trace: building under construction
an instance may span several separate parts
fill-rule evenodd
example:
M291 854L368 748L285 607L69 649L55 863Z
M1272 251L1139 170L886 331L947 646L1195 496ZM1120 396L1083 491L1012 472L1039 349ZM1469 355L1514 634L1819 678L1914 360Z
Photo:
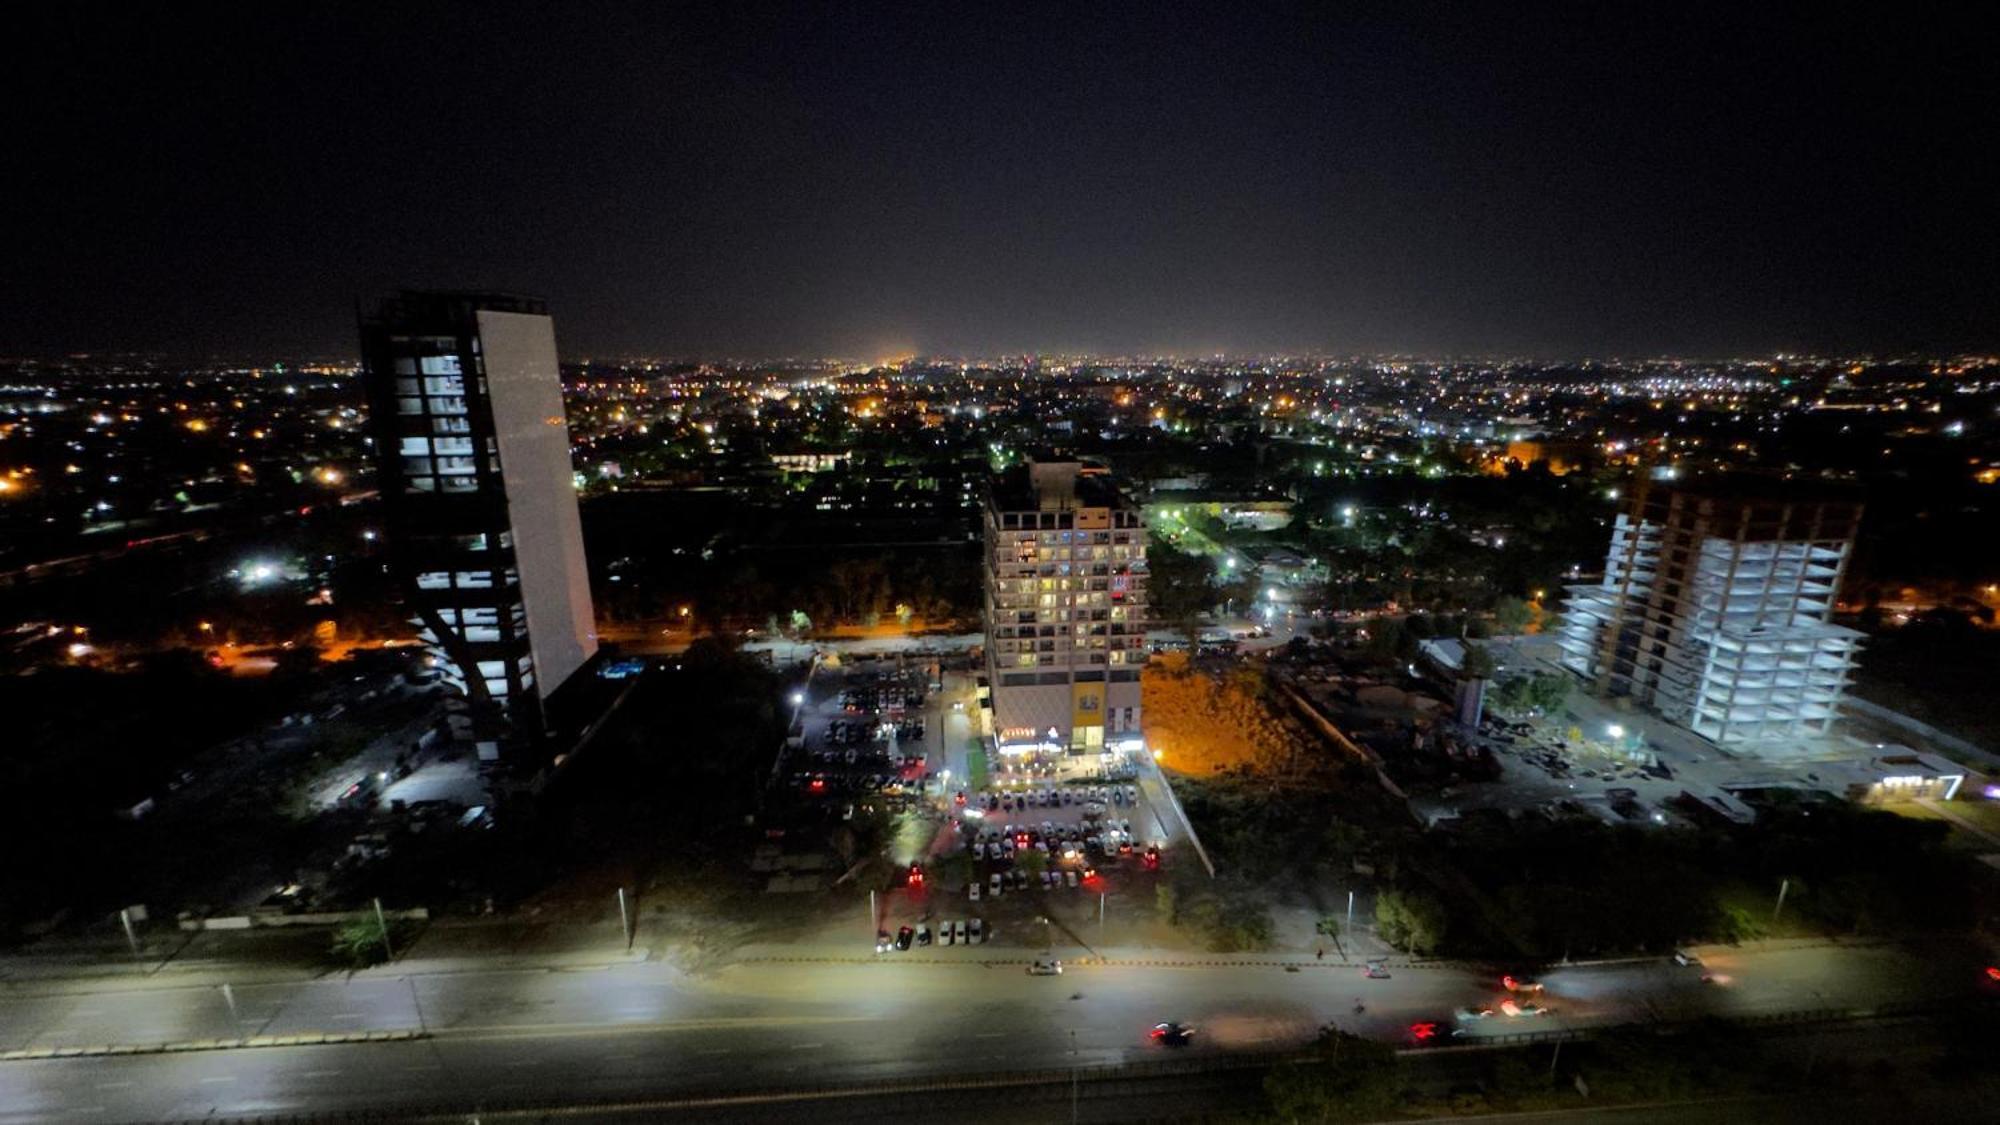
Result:
M1729 478L1711 485L1642 488L1616 520L1601 582L1569 587L1567 617L1559 638L1563 665L1584 677L1598 695L1628 697L1723 746L1779 742L1829 733L1863 634L1829 622L1853 545L1862 507L1856 499L1797 495L1771 482Z

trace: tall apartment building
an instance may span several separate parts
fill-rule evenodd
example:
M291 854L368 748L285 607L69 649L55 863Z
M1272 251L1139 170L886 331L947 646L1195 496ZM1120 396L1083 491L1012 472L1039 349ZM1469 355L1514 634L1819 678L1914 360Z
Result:
M406 292L383 301L376 315L361 322L365 388L391 561L423 638L460 700L451 719L456 737L475 746L481 761L516 755L534 744L545 729L544 701L592 656L597 646L552 323L541 300L496 294Z
M1570 587L1566 622L1559 637L1564 665L1584 677L1600 695L1628 696L1721 745L1755 744L1828 733L1862 635L1829 621L1853 543L1862 507L1850 499L1803 498L1752 481L1735 480L1709 488L1643 489L1615 523L1602 581Z
M984 515L986 653L997 743L1001 750L1057 749L1079 754L1142 746L1140 673L1146 661L1146 534L1139 510L1122 496L1102 470L1073 461L1049 460L1016 467L992 480Z

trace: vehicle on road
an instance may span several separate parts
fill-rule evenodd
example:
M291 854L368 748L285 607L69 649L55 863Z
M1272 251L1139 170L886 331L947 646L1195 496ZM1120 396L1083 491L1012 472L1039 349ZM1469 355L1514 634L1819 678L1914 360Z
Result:
M1502 979L1502 985L1507 991L1518 994L1541 993L1545 988L1544 984L1540 981L1524 977L1517 977L1513 975L1505 975Z
M1702 962L1697 956L1687 950L1675 950L1671 957L1676 965L1687 967L1702 967Z
M899 928L895 941L895 947L900 951L906 951L910 949L914 934L913 928L906 925Z
M1489 1018L1494 1015L1494 1008L1483 1004L1459 1008L1455 1014L1455 1018L1460 1022L1475 1021Z
M1361 971L1365 979L1390 979L1391 975L1382 962L1378 961L1369 961Z
M1527 1002L1519 1002L1510 997L1501 1001L1500 1010L1509 1017L1517 1018L1524 1017L1535 1017L1549 1014L1552 1010L1531 1001Z
M1150 1032L1150 1039L1165 1046L1176 1047L1189 1046L1192 1042L1197 1030L1192 1026L1170 1021L1155 1025Z
M1028 975L1061 975L1063 971L1061 960L1037 958L1027 969Z

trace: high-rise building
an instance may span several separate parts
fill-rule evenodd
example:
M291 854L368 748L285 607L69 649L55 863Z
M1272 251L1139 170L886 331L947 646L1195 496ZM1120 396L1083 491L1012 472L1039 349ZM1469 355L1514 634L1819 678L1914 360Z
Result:
M1829 733L1862 635L1829 622L1855 536L1862 508L1854 499L1809 498L1754 481L1733 479L1709 488L1643 488L1615 523L1602 581L1571 587L1561 642L1563 664L1584 677L1599 695L1626 696L1722 745L1769 743Z
M984 515L986 656L992 696L994 738L1000 751L1059 750L1080 754L1141 747L1141 671L1147 659L1146 534L1139 510L1123 497L1102 470L1074 461L1043 460L1015 467L992 480Z
M366 391L390 557L425 643L461 700L452 717L455 736L474 745L482 761L522 753L535 745L545 729L544 701L592 656L597 646L552 322L540 300L499 294L406 292L386 300L361 326Z

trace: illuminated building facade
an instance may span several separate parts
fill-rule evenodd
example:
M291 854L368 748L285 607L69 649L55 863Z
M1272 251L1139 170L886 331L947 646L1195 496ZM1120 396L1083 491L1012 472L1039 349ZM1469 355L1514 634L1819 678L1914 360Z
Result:
M984 514L986 659L992 694L994 736L1001 751L1046 748L1080 755L1141 746L1141 672L1146 660L1146 534L1140 512L1112 484L1102 470L1074 461L1043 460L1016 467L992 480Z

